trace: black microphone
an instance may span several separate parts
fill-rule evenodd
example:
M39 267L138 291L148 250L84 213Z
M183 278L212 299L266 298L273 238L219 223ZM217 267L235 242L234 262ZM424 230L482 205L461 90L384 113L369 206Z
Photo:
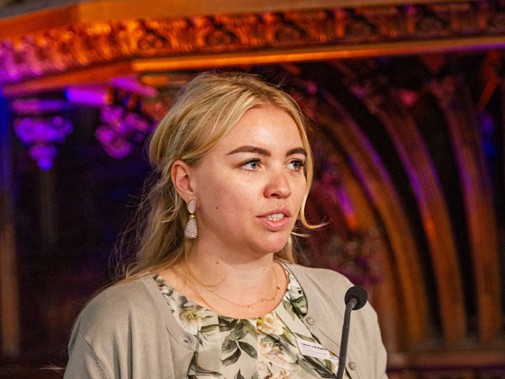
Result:
M367 292L361 287L357 286L353 286L347 290L344 300L346 305L342 334L339 357L339 364L338 371L336 377L338 379L342 379L345 366L346 356L350 325L350 317L352 310L357 310L361 308L366 304L368 297Z

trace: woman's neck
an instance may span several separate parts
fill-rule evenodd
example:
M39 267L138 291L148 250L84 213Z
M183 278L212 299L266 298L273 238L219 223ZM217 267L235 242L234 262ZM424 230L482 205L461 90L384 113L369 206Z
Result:
M188 269L201 278L209 285L214 286L226 285L238 288L257 287L273 274L271 271L274 264L274 254L265 255L258 258L250 258L246 256L238 254L221 255L209 253L201 253L196 252L189 258Z
M278 305L284 295L287 284L287 280L284 270L279 263L274 260L273 255L266 256L259 260L244 262L239 259L226 260L212 255L202 256L196 254L191 256L187 265L180 265L164 275L166 280L173 285L180 292L193 301L213 311L218 314L235 318L254 318L270 312ZM178 283L178 287L174 281Z

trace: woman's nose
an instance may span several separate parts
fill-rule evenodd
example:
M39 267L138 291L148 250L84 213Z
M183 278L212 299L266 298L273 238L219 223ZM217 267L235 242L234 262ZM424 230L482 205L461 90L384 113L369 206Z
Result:
M265 197L273 197L284 198L290 195L291 192L289 180L286 174L276 172L271 175L265 189Z

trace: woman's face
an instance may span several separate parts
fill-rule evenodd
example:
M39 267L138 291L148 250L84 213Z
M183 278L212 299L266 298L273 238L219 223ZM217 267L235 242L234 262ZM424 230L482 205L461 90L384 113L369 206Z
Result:
M199 229L196 247L214 251L218 253L233 254L241 260L248 256L256 257L281 250L286 244L296 221L303 199L306 188L304 169L306 154L297 126L291 117L284 111L276 107L270 105L248 110L231 131L201 159L197 166L192 168L191 185L200 204L196 213Z

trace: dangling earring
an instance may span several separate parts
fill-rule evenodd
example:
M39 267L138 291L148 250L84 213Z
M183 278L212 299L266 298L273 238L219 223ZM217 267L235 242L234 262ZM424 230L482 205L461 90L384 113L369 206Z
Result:
M184 232L185 237L189 239L194 239L197 237L198 231L197 222L196 218L195 213L197 206L197 200L195 199L191 199L187 204L187 209L190 214Z

